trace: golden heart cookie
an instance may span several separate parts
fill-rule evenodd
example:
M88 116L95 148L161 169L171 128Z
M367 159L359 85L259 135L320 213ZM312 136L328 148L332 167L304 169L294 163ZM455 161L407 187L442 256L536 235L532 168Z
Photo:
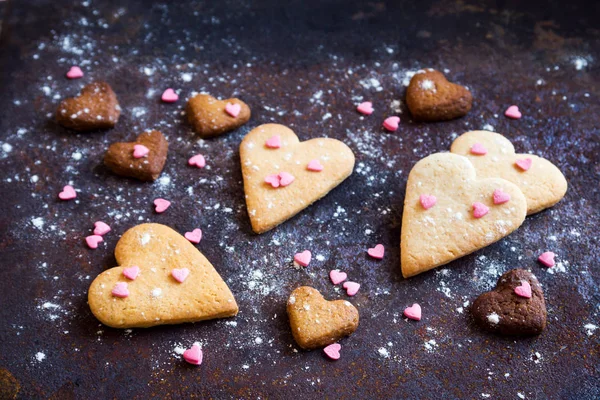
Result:
M115 255L119 267L112 268L99 275L91 284L88 295L88 302L93 313L103 324L117 328L148 327L165 324L174 324L234 316L238 313L238 306L229 288L212 265L191 243L178 233L167 226L149 223L136 226L128 230L117 243Z
M525 219L527 207L526 199L517 186L505 180L498 178L477 179L475 168L467 158L449 153L437 153L420 160L412 169L408 178L404 206L401 237L401 269L404 277L410 277L449 262L478 250L506 236L518 228Z
M467 157L475 167L479 177L487 178L495 177L502 178L511 182L518 186L526 197L528 206L527 215L533 214L552 206L563 198L567 189L567 181L559 169L548 160L531 154L515 154L514 146L508 139L497 133L486 131L472 131L463 134L453 141L450 152Z
M338 140L327 138L319 138L301 142L291 129L279 124L266 124L257 127L247 134L240 145L240 154L247 208L254 232L263 233L282 223L327 194L331 190L338 185L352 173L355 159L353 153L348 146Z
M207 94L201 94L196 95L188 100L186 111L188 120L197 134L203 138L207 138L217 136L235 129L245 124L250 118L251 114L250 109L247 104L237 98L233 98L224 100L219 100Z
M307 286L303 286L294 290L288 299L287 310L294 339L301 348L312 349L325 346L353 333L357 329L359 322L358 310L350 303L344 300L329 301L325 300L318 290Z

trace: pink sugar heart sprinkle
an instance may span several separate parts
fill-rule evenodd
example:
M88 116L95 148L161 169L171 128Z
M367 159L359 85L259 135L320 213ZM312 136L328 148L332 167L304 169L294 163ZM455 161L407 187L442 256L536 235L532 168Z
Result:
M134 146L133 157L137 159L144 157L148 155L150 150L145 146L143 145L137 144L135 145Z
M556 263L555 262L554 257L555 259L555 253L551 252L544 252L538 257L538 261L541 262L544 266L549 267L554 267Z
M337 270L331 270L329 274L330 279L333 284L336 285L346 280L348 275L344 272L339 271L341 270L335 269Z
M300 253L296 253L294 256L294 261L298 264L304 267L307 267L311 260L312 256L311 252L308 250L306 250Z
M515 163L520 169L524 171L528 171L531 168L533 159L529 158L524 158L526 159L518 159Z
M505 112L505 116L512 119L520 119L522 116L521 112L519 110L518 106L514 105L510 105Z
M516 295L526 298L531 298L532 294L531 287L528 281L524 280L522 280L520 286L515 287L514 291Z
M135 280L139 274L141 269L137 266L131 266L133 267L128 267L123 269L122 274L127 278L131 280Z
M393 132L397 130L399 125L400 119L400 118L396 116L392 116L385 119L383 123L383 127L387 130Z
M241 105L237 103L227 103L225 107L225 111L231 116L235 118L238 116L241 110Z
M117 282L111 292L113 296L121 298L125 298L129 296L128 283L124 282Z
M111 230L110 226L105 223L101 221L96 221L94 224L95 227L93 232L95 236L96 235L102 236L111 231Z
M483 204L479 202L476 202L472 204L473 210L473 216L476 218L480 218L484 216L489 213L489 208Z
M355 282L347 281L348 282L344 282L343 287L345 289L348 296L354 296L359 290L361 285L360 284Z
M374 111L373 107L371 102L364 102L360 104L359 104L357 108L357 111L362 114L367 115L371 115Z
M274 149L279 149L281 146L281 139L279 135L273 135L272 137L267 140L266 139L265 145L267 148Z
M59 193L58 197L62 200L68 200L75 199L77 195L73 187L69 185L65 185L67 186L64 186L63 191Z
M79 66L72 66L68 72L66 73L66 77L69 79L78 79L83 77L85 75Z
M290 185L295 179L295 177L289 173L287 172L281 172L278 174L280 186L281 185L283 187Z
M382 244L378 244L373 248L369 248L367 252L369 256L370 256L377 259L383 259L385 250L384 246Z
M475 155L485 155L489 152L488 151L481 143L476 143L471 146L470 152Z
M271 174L273 175L269 175L264 179L265 183L269 184L274 188L278 188L280 185L280 180L278 174Z
M313 159L308 163L307 168L309 171L318 172L322 171L324 168L322 164L320 163L318 159Z
M204 168L206 165L206 161L203 155L199 154L192 156L188 161L188 165L193 166L195 166L199 168Z
M167 200L160 198L154 200L155 210L155 212L160 213L162 213L168 209L171 204L171 202Z
M183 268L179 269L176 268L171 271L171 275L172 275L174 279L180 283L183 283L189 275L191 271L187 268Z
M422 207L427 210L434 206L437 202L437 200L436 196L430 195L420 195L420 196L419 200Z
M187 240L193 243L197 244L201 241L202 237L202 233L201 229L197 228L191 232L187 232L183 235Z
M340 356L341 345L337 343L334 343L327 346L323 349L324 352L327 356L328 357L333 360L337 360L341 357Z
M163 93L161 97L161 100L166 103L173 103L177 101L178 101L179 97L177 93L171 88L167 88Z
M203 360L203 354L202 350L199 345L195 344L191 347L191 348L184 351L183 356L184 360L189 363L193 365L201 365Z
M416 321L420 321L421 320L422 312L420 305L417 303L415 303L410 307L405 308L404 313L403 311L404 316L408 318Z
M509 201L510 201L511 197L509 193L504 192L502 189L499 188L494 190L493 195L493 203L496 205L503 204Z
M102 236L98 235L90 235L85 238L86 243L88 247L92 249L96 249L97 248L99 243L103 242L103 240Z

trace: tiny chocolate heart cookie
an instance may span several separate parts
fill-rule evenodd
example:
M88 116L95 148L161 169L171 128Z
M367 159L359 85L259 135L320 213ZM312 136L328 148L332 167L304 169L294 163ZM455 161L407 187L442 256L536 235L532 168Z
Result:
M421 70L413 76L407 89L406 99L407 105L414 119L418 121L442 121L449 120L461 117L467 114L470 110L472 106L472 96L470 91L466 88L460 85L448 82L443 74L431 68L425 70Z
M195 132L203 138L213 137L233 130L245 124L250 118L251 113L249 107L241 100L234 98L223 100L219 100L207 94L197 94L188 100L186 111L187 117Z
M59 106L56 113L56 119L59 124L65 127L78 131L88 131L113 128L117 122L119 118L121 110L116 95L108 83L102 82L94 82L85 86L78 97L68 98L62 101Z
M288 299L287 310L294 339L302 349L312 349L325 346L334 343L340 339L351 334L357 329L359 322L359 316L358 311L350 302L343 300L329 301L325 300L318 290L307 286L303 286L294 290Z
M104 158L104 164L114 173L122 176L135 178L142 181L151 181L157 179L161 172L165 164L168 150L168 143L161 132L153 130L143 133L137 137L136 142L121 142L112 144L107 151Z
M522 269L513 269L502 275L499 280L495 289L479 296L472 305L471 312L476 322L483 328L489 331L506 335L538 335L545 329L547 314L543 292L537 278L529 272Z

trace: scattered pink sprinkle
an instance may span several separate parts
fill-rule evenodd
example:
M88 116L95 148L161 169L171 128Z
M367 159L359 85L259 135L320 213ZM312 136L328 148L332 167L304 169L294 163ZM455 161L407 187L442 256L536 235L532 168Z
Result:
M285 172L280 172L279 174L275 174L269 175L265 178L265 182L269 184L274 188L283 187L287 186L292 183L295 179L295 177L289 173Z
M493 203L497 205L506 203L506 202L510 201L511 197L509 193L503 192L503 190L499 188L493 192Z
M327 346L323 349L324 352L327 356L328 357L333 360L337 360L341 357L340 356L341 345L337 343L334 343Z
M70 200L76 198L76 193L73 187L69 185L65 185L67 186L64 186L63 191L59 193L58 197L62 200Z
M330 279L333 284L336 285L346 280L348 275L344 272L339 271L341 270L335 269L337 270L331 270L329 274Z
M318 172L322 171L324 168L322 164L320 163L318 159L313 159L308 163L307 168L309 171Z
M167 200L160 198L154 200L155 210L155 212L160 213L162 213L168 209L171 204L171 202Z
M187 240L193 243L197 244L201 241L202 237L202 233L201 229L197 228L191 232L187 232L183 235Z
M434 206L437 202L437 200L436 196L430 195L420 195L420 196L419 200L422 207L427 210Z
M538 257L538 261L539 261L544 265L547 267L553 267L555 266L555 262L554 257L555 259L555 253L551 252L544 252Z
M95 227L93 232L95 236L96 235L102 236L111 231L111 230L110 226L105 223L101 221L96 221L94 224Z
M183 356L184 360L189 363L195 365L201 365L203 360L203 354L202 350L199 345L195 344L191 347L191 348L184 351Z
M515 287L514 291L518 296L526 298L531 298L532 294L531 287L528 281L524 280L522 280L520 286Z
M279 135L274 135L266 141L265 144L267 148L276 149L280 148L281 146L281 140Z
M204 168L206 165L206 161L203 155L199 154L192 156L188 161L188 165L193 166L195 166L199 168Z
M225 111L231 116L235 118L238 116L241 110L241 105L237 103L233 104L234 103L227 103L225 107Z
M145 146L143 145L137 144L135 145L134 146L133 157L137 159L144 157L148 155L150 150Z
M127 278L131 280L135 280L139 274L141 269L137 266L131 266L133 267L128 267L123 269L122 274Z
M359 290L361 285L360 284L355 282L348 281L343 283L343 288L347 290L346 291L348 296L354 296Z
M161 100L166 103L173 103L177 101L178 101L179 97L177 93L171 88L167 88L163 93L161 97Z
M413 320L420 321L421 319L422 313L421 306L417 303L415 303L410 307L405 308L404 313L403 311L404 316L408 318Z
M68 72L66 73L66 77L69 79L78 79L83 77L85 75L84 74L80 67L76 66L72 66Z
M96 249L97 248L99 243L103 242L103 237L99 235L90 235L85 238L86 243L88 247L92 249Z
M187 268L183 268L179 269L176 268L171 271L171 275L172 275L174 279L180 283L183 283L189 275L191 271Z
M399 125L400 119L400 118L396 116L392 116L385 119L383 123L383 127L387 130L393 132L397 130Z
M125 298L129 296L128 283L124 282L117 282L111 292L113 296L121 298Z
M360 104L359 104L357 108L357 111L362 114L367 115L371 115L374 111L374 110L372 106L372 102L364 102Z
M311 260L312 256L311 252L308 250L306 250L300 253L296 253L294 256L294 261L298 264L304 267L307 267Z
M476 202L472 204L473 210L473 216L476 218L480 218L484 216L489 213L489 208L483 204L479 202Z
M472 145L470 151L472 154L479 155L485 155L489 152L488 151L481 143L476 143Z
M513 105L509 107L508 108L505 112L505 116L512 119L520 119L522 116L521 112L519 110L518 106L514 105Z
M533 159L529 158L524 158L526 159L518 159L515 163L520 169L524 171L528 171L531 168Z
M385 250L383 245L382 244L378 244L373 248L369 248L367 252L368 252L368 255L374 258L379 259L383 259Z

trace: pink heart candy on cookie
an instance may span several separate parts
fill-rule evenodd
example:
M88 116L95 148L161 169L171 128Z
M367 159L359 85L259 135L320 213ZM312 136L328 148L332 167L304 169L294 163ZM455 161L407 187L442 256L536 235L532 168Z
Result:
M343 288L346 289L347 295L349 296L353 296L358 292L360 288L360 284L355 282L348 281L343 284Z
M183 283L189 275L191 271L187 268L176 269L178 268L171 270L171 275L172 275L174 279L180 283Z
M312 256L311 252L309 250L305 250L305 251L295 254L294 259L295 262L300 265L304 267L307 267L311 260Z
M473 210L473 216L476 218L481 218L489 213L489 208L485 205L484 204L479 202L475 202L472 206Z
M295 177L291 174L287 172L281 172L278 174L279 180L279 184L283 187L290 185L295 179Z
M341 357L340 356L341 345L337 343L334 343L327 346L323 349L324 353L331 359L333 360L337 360Z
M111 231L111 230L110 226L105 223L101 221L98 221L94 223L95 228L93 232L95 236L96 235L102 236Z
M379 244L378 244L373 248L369 248L368 251L368 255L374 258L378 259L382 259L384 256L385 249L383 245Z
M168 209L171 204L171 202L167 200L160 198L154 200L155 210L155 212L160 213L162 213Z
M423 208L427 210L428 209L432 208L437 202L437 200L436 196L430 195L420 195L419 200L420 203Z
M203 360L203 354L202 350L199 345L195 344L191 347L191 348L184 351L183 356L184 360L189 363L195 365L201 365Z
M148 155L150 151L148 147L145 146L140 144L135 144L134 147L133 153L133 157L137 159L144 157Z
M113 288L111 292L114 297L125 298L129 296L128 284L125 282L117 282Z
M313 159L308 163L307 168L309 171L318 172L322 171L324 168L322 164L317 159Z
M140 268L137 266L131 266L133 267L128 267L123 269L122 274L127 278L131 280L135 280L138 276L140 272Z
M496 189L493 193L493 201L495 205L503 204L509 201L510 201L510 194L509 194L505 192L501 190L503 189Z
M516 295L526 298L530 298L532 297L532 293L531 286L528 281L524 280L522 280L520 286L515 287L514 291Z
M274 135L267 140L266 140L265 144L267 148L273 149L277 149L281 147L281 139L279 135Z
M420 321L421 319L422 311L420 306L418 303L414 303L411 307L407 307L403 312L404 316L408 318L413 320Z
M190 232L186 232L184 235L185 238L191 242L197 244L201 241L202 237L202 233L201 229L197 228Z
M173 103L177 101L178 101L179 97L176 92L173 89L169 88L162 93L161 100L166 103Z
M515 161L515 163L520 169L524 171L528 171L531 168L533 161L531 158L527 158L523 159L519 159Z
M346 273L336 269L337 270L331 270L329 275L330 277L331 282L335 285L339 284L347 279L347 275Z
M476 143L472 145L470 150L471 154L478 155L485 155L489 152L488 151L484 146L484 145L480 143Z
M67 186L64 186L63 191L59 193L58 197L62 200L68 200L76 198L77 195L73 187L69 185L65 185Z
M236 118L240 113L241 109L241 105L237 103L227 103L225 107L225 111L232 117Z

